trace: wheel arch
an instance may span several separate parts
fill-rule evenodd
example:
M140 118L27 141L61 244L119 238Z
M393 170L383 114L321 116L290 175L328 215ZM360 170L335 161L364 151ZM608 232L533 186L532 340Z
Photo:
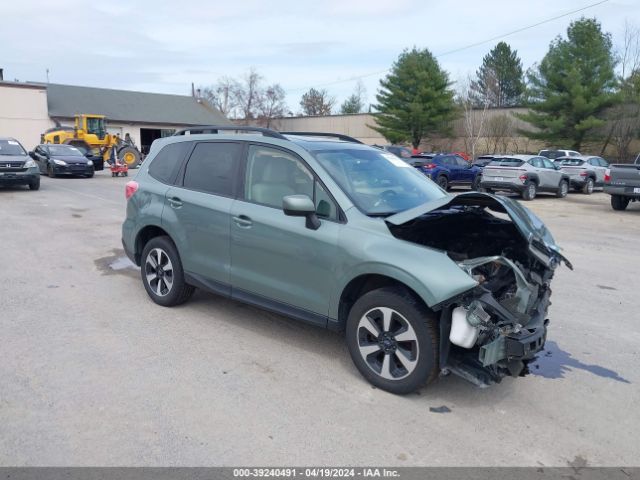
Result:
M140 266L142 253L145 246L150 240L159 236L167 236L175 245L175 243L167 231L160 226L151 224L144 227L137 233L134 244L134 258L136 265Z
M357 300L363 295L373 290L386 287L396 287L404 289L412 295L426 308L431 310L423 298L413 289L401 280L387 275L375 273L362 274L350 280L342 290L339 301L338 310L337 329L343 331L350 311Z

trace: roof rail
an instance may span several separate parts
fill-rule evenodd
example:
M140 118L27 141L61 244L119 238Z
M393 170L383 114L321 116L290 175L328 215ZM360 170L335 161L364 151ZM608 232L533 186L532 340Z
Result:
M182 129L175 132L174 136L193 134L217 134L220 130L224 131L243 132L251 132L260 133L264 136L285 140L288 140L283 135L276 131L266 128L247 126L224 125L220 126L212 125L203 125L199 126L195 126Z
M352 137L346 135L334 133L316 132L305 132L299 131L301 132L279 132L283 135L306 136L321 137L336 138L343 141L354 143L362 144L364 143Z

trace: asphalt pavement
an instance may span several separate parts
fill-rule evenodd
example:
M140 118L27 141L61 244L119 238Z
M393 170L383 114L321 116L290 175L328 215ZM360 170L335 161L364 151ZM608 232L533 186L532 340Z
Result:
M200 291L187 304L170 310L156 305L146 296L136 268L123 256L119 229L125 213L124 185L130 178L113 178L101 171L92 179L42 178L41 191L0 187L0 466L235 466L239 465L538 466L631 466L640 464L640 372L640 314L639 275L640 204L631 204L627 212L614 212L605 193L571 194L564 200L545 195L527 204L546 222L576 269L559 268L554 281L547 349L525 378L509 379L483 390L451 375L416 393L402 398L371 387L353 367L342 336Z

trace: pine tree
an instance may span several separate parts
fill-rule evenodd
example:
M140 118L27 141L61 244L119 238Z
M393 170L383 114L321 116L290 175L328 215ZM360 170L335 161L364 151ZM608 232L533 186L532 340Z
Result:
M483 62L476 74L477 78L472 84L472 88L475 104L491 107L505 107L518 105L521 101L524 90L524 85L522 64L517 52L504 42L500 42L483 58Z
M566 39L558 37L551 44L549 50L538 67L528 75L530 87L527 93L531 103L529 112L518 117L537 127L536 131L522 131L525 136L559 145L566 141L572 149L579 150L585 140L595 139L597 128L603 126L605 110L619 101L616 91L617 82L614 70L616 62L613 52L610 34L602 32L600 24L594 19L583 18L570 24Z
M380 88L376 97L378 102L376 109L380 112L375 118L377 125L372 127L392 143L408 141L417 149L423 138L433 134L446 133L450 130L450 122L455 116L454 92L450 89L449 75L441 69L436 59L427 49L417 51L415 47L411 50L405 50L394 63L390 73L380 81Z

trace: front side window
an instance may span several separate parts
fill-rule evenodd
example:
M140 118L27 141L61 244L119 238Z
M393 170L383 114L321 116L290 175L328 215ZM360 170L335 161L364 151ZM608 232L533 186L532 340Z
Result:
M428 178L410 165L392 154L363 146L352 145L333 149L311 151L318 161L356 206L367 215L375 215L386 216L418 206L428 201L444 197L447 195Z
M211 143L200 143L196 145L187 163L184 175L183 186L189 189L225 196L233 196L234 184L242 153L242 145L238 143L231 143L213 142Z
M292 155L280 150L268 147L252 145L249 150L245 180L245 200L281 209L283 197L290 195L303 194L313 199L314 183L313 177L306 167L296 158Z

